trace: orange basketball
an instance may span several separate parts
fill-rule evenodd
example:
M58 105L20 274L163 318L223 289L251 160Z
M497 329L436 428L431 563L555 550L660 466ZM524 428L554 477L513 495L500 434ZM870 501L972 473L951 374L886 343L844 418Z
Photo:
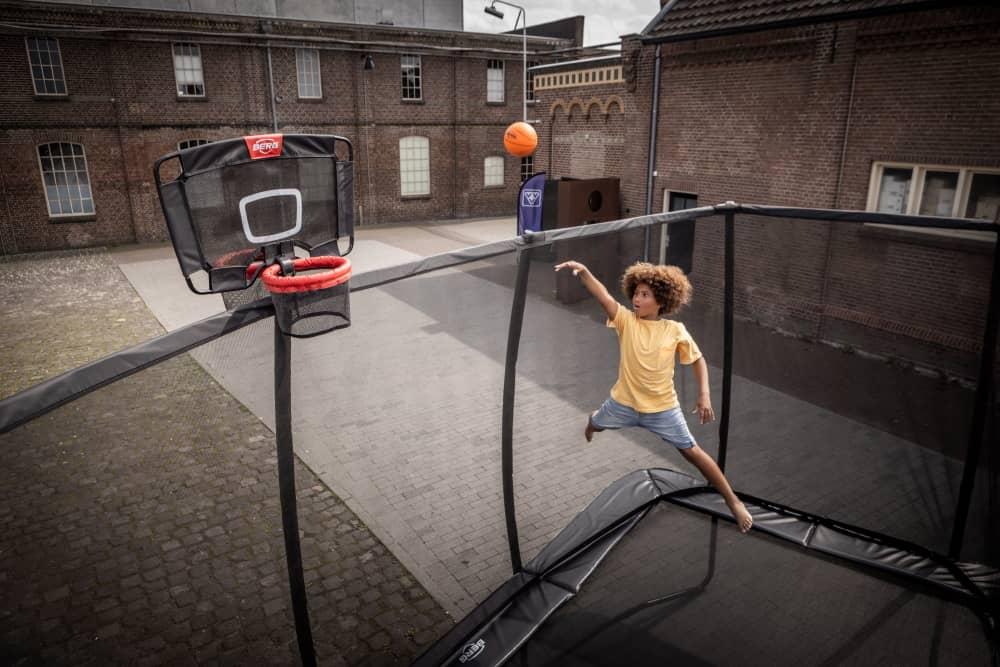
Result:
M504 134L504 146L507 151L514 156L523 158L532 155L536 148L538 141L537 134L534 128L527 123L518 121L512 124L507 128Z

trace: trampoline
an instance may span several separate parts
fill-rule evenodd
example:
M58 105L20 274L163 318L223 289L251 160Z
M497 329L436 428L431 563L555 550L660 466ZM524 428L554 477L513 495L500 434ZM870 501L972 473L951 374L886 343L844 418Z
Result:
M997 233L990 225L963 220L730 204L542 232L356 273L338 287L306 330L285 332L274 325L275 304L259 284L265 267L293 257L340 254L338 238L353 237L350 156L332 139L286 136L284 159L250 163L241 139L180 154L180 171L193 179L187 193L167 182L164 202L211 229L213 216L260 203L278 222L263 230L234 214L218 234L173 239L191 290L225 293L229 310L55 377L0 402L4 446L25 448L63 438L92 399L169 366L169 360L189 352L200 372L277 433L279 474L291 472L291 430L302 463L329 474L339 494L387 508L385 542L418 541L451 589L427 579L431 591L459 590L451 604L465 616L417 658L415 665L880 664L997 665L1000 582L996 485L997 263L995 246L973 258L981 279L960 294L924 284L947 324L934 332L908 307L886 308L913 287L900 282L901 256L886 253L888 235L901 228L930 227ZM611 289L622 268L637 259L680 252L690 264L697 304L681 315L710 359L719 423L694 432L700 444L717 458L756 520L749 536L738 534L718 494L680 469L680 458L639 433L598 434L594 447L581 444L584 419L611 387L617 355L594 305L551 265L570 256L584 260ZM303 662L333 628L305 611L313 596L300 568L311 556L309 540L299 549L294 487L281 487L290 583ZM943 262L935 280L946 284L967 255L923 241L904 260ZM153 397L123 390L115 395L138 420L171 403L170 390ZM114 415L95 411L84 418L96 441L114 432ZM198 420L226 418L208 411L183 425L185 441L198 443ZM235 178L206 175L218 166L248 168ZM681 229L694 247L670 247L671 229ZM691 388L679 374L681 401L689 401ZM291 355L289 334L306 338ZM246 247L244 236L273 248Z

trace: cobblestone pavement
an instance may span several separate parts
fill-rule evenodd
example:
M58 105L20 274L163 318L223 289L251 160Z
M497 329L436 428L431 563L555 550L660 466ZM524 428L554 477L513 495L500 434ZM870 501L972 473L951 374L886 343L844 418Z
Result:
M0 437L0 664L296 664L297 651L287 586L272 432L185 355L98 391ZM305 575L317 652L322 664L403 665L453 622L443 609L334 493L299 461L296 472ZM63 371L163 332L106 251L95 250L16 257L0 261L2 357L0 391L5 397Z

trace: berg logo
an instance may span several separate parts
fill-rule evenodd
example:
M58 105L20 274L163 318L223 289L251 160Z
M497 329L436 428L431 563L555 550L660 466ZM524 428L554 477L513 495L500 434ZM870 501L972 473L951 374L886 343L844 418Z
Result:
M250 156L253 160L275 157L282 154L283 146L283 135L279 134L271 134L269 135L259 135L244 137L245 142Z
M485 647L485 642L482 638L477 641L469 644L464 647L458 659L460 663L465 663L475 659L481 654Z

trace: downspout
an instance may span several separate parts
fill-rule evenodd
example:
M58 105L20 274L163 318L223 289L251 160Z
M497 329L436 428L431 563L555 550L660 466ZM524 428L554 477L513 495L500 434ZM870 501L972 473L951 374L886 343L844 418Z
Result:
M656 158L657 129L658 121L658 111L661 82L661 45L657 43L655 56L653 89L651 101L648 154L646 192L645 215L650 215L652 211L652 205ZM650 245L650 227L647 226L644 231L644 244L643 257L644 261L649 261Z
M269 41L266 47L268 85L272 123L272 132L278 133L278 120L276 112L275 96L273 74L271 46Z
M115 51L111 57L105 61L105 66L112 104L114 108L117 143L119 148L121 177L125 187L125 193L128 203L129 216L131 222L132 242L139 242L140 240L137 228L138 221L136 215L135 206L133 201L132 190L127 167L128 163L125 146L122 135L122 112L121 97L114 74L117 70L117 42L113 42Z

